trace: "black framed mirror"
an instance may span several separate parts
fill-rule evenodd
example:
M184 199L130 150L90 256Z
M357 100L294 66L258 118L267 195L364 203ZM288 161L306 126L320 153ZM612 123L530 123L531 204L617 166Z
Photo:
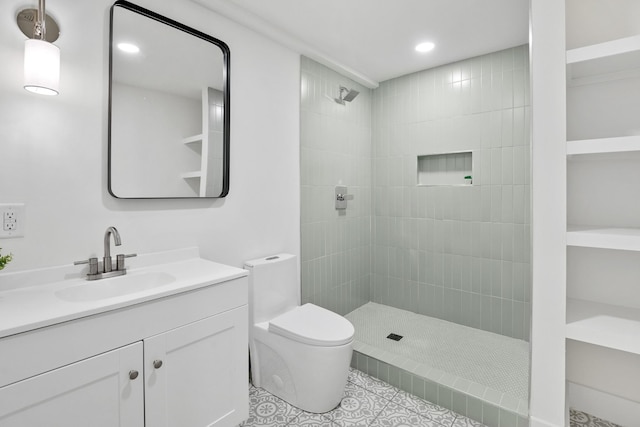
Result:
M120 0L111 7L110 34L108 191L116 198L133 199L164 198L217 198L227 196L229 188L229 143L230 139L229 94L229 48L223 41L126 1Z

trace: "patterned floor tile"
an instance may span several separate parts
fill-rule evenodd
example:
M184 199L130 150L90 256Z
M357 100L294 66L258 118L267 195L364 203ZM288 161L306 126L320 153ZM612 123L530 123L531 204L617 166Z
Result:
M321 414L317 414L305 412L303 412L288 424L288 427L338 427L337 425Z
M241 424L241 427L283 427L299 415L302 411L292 406L262 389L253 387L250 391L249 400L250 398L250 406L249 417L245 422Z
M399 389L384 382L376 378L370 376L356 369L351 368L349 374L348 380L353 383L374 393L388 400L392 400L399 391Z
M432 420L422 416L399 405L392 402L383 409L383 410L371 425L371 427L442 427L442 425Z
M486 427L485 425L479 422L460 415L458 415L455 421L452 426L453 427Z
M445 427L452 427L458 414L432 403L419 398L403 391L399 391L397 395L393 398L392 402L402 406L425 417L432 419Z
M570 409L570 426L573 427L621 427L621 426L601 419L586 413Z
M352 383L348 382L345 391L344 396L338 408L326 414L334 422L339 426L344 427L363 427L367 426L373 421L386 405L390 402L374 393Z

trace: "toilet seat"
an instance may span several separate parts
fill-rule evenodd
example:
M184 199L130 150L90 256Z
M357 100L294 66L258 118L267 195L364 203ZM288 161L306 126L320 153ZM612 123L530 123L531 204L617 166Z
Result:
M353 325L345 318L335 313L323 308L310 303L297 307L272 319L269 323L268 330L272 333L306 344L318 346L338 346L346 344L352 341L355 331Z

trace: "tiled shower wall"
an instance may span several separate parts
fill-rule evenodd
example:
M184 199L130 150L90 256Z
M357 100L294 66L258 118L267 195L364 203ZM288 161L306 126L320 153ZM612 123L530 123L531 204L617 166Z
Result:
M370 300L371 218L371 116L372 94L370 90L303 56L301 62L301 212L302 242L301 261L302 277L301 298L303 303L310 302L322 306L340 314L345 314ZM353 196L346 210L336 210L334 204L335 185L346 185L348 193ZM330 99L338 96L340 86L357 89L360 93L351 103L340 105Z
M521 46L385 81L374 91L372 116L373 168L373 239L371 300L377 302L528 341L530 318L530 168L528 46ZM473 151L472 186L417 186L417 155Z

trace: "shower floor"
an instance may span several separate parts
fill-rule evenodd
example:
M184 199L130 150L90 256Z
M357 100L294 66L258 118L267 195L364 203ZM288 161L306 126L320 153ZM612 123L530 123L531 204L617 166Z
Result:
M398 367L429 380L442 384L513 412L526 414L528 409L529 347L528 342L468 327L380 304L370 302L345 315L355 326L355 350L368 356ZM391 332L403 336L399 342L386 338Z

